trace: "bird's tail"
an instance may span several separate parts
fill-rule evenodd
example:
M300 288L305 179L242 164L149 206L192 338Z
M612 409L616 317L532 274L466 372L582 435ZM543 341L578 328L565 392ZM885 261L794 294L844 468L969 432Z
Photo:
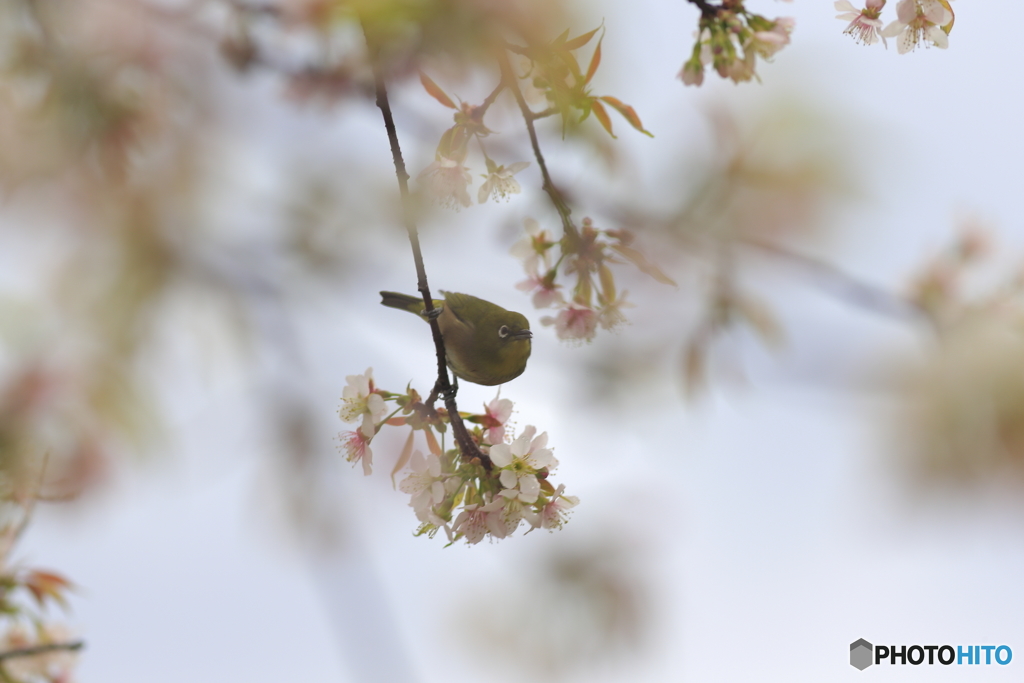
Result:
M381 305L411 312L420 315L424 309L423 298L394 292L385 291L381 291L382 300Z

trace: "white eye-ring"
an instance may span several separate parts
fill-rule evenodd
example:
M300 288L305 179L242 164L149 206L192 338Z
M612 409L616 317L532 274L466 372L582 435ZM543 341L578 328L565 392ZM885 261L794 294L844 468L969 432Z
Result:
M507 325L503 325L498 329L498 334L500 338L505 338L509 335L510 331Z

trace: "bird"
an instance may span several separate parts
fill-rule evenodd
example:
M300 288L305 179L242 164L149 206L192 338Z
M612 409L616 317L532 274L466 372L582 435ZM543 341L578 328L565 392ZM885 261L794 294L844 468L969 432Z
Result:
M442 291L444 300L433 299L435 314L444 342L448 365L457 377L470 382L486 386L500 385L523 374L530 354L532 333L525 316L517 312L509 311L491 302L466 294ZM382 290L382 305L411 312L427 319L423 298Z

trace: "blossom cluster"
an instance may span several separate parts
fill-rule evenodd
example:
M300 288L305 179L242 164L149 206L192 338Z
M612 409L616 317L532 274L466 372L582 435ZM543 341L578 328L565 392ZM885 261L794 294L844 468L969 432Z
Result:
M575 343L590 342L595 336L598 328L614 330L626 322L622 309L631 306L626 300L627 291L617 291L614 275L609 265L629 261L660 282L675 285L673 281L632 246L632 234L624 230L599 230L590 218L583 218L582 229L567 232L557 241L532 218L525 218L526 235L512 247L511 253L522 260L528 278L515 286L522 291L532 292L535 308L557 308L557 315L542 317L542 324L554 327L559 339ZM568 297L562 294L563 285L557 282L560 271L563 275L576 277Z
M530 424L514 439L508 423L514 408L512 400L496 397L478 414L462 414L462 418L475 426L468 433L489 462L464 457L458 448L444 449L443 442L449 420L446 410L427 405L413 388L399 395L375 387L370 368L362 375L348 376L339 415L344 422L361 422L361 427L338 435L348 461L362 463L364 474L372 473L371 441L383 426L410 426L410 433L391 473L393 481L403 471L408 473L398 484L399 489L410 496L410 503L420 523L416 535L432 536L443 529L450 544L462 539L473 545L485 538L500 539L512 535L524 522L532 529L560 529L570 510L578 504L578 497L565 495L563 484L555 488L547 479L558 463L547 443L547 432L540 433ZM427 447L426 454L415 448L416 432L421 432ZM388 414L387 401L395 405Z
M864 8L859 10L848 0L837 0L834 8L841 13L836 17L849 23L844 33L850 35L860 44L871 45L880 41L886 45L886 38L897 38L897 51L902 54L912 51L920 44L945 49L948 45L948 36L954 23L954 14L948 0L899 0L896 6L896 19L883 28L880 16L887 0L867 0Z
M699 85L703 84L705 67L710 66L723 78L728 78L737 83L749 81L756 77L756 61L758 57L770 61L775 54L788 44L795 24L794 19L789 17L780 17L773 20L746 10L742 2L723 2L722 6L710 8L702 13L690 59L685 62L678 75L685 85Z

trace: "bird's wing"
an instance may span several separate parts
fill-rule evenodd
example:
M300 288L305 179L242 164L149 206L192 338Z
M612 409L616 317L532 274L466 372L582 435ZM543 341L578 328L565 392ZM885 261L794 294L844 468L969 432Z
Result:
M465 294L450 292L445 292L445 303L447 308L462 325L471 330L475 328L469 317L466 313L473 304L478 305L487 303L475 297Z

